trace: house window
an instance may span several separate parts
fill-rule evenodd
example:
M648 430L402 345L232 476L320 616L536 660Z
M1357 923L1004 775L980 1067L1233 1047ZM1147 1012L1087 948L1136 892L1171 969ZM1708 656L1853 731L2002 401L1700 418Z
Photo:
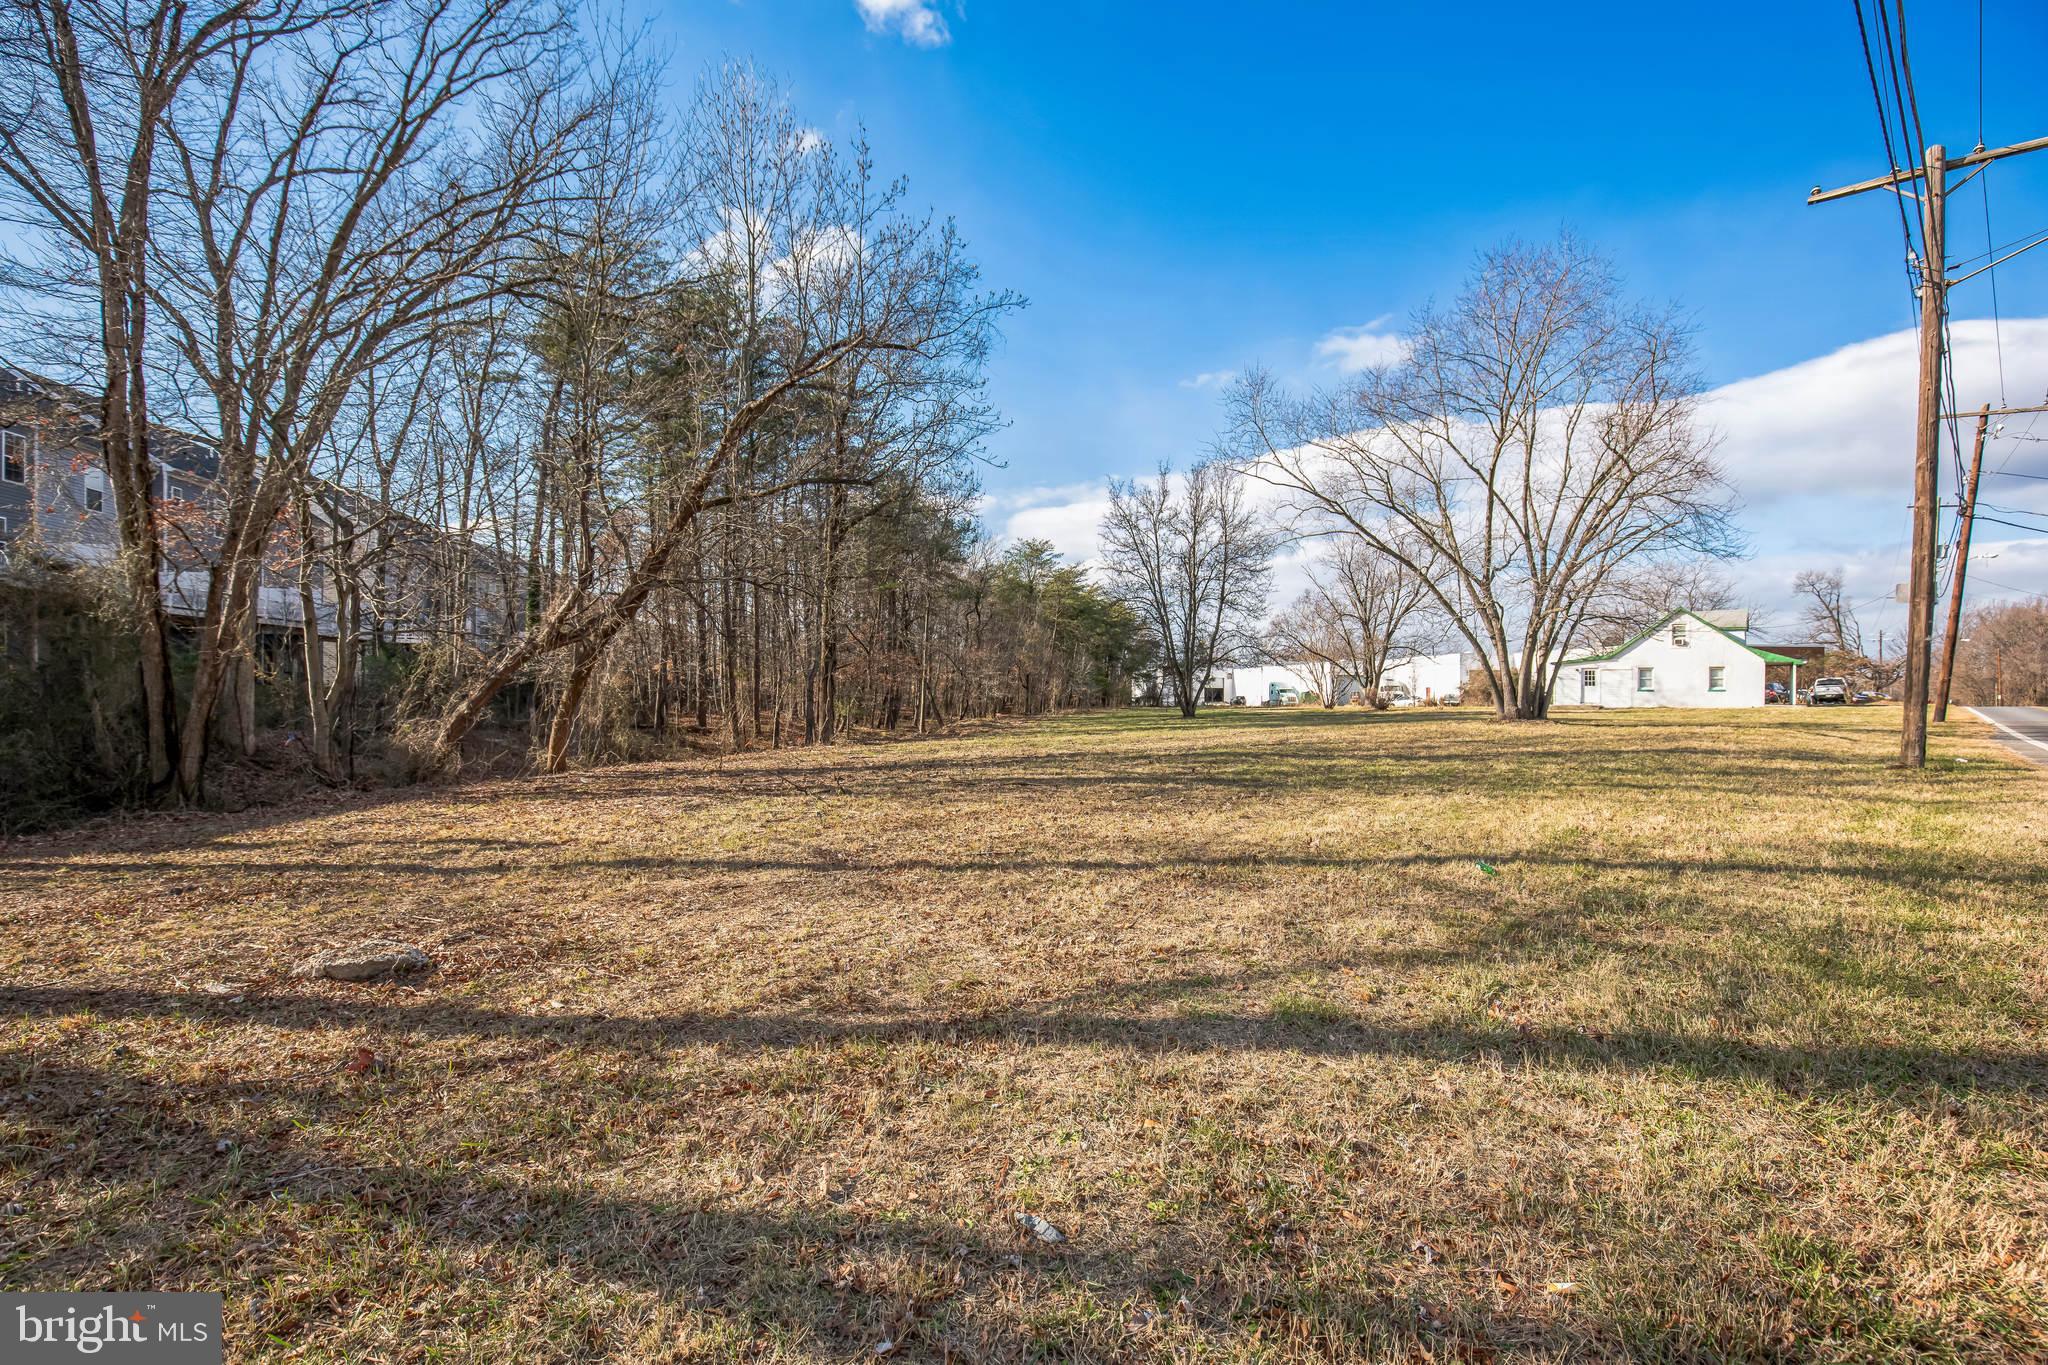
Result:
M1672 626L1672 643L1674 647L1681 648L1689 647L1688 624L1685 620L1681 619L1674 622Z
M0 432L0 478L8 483L25 484L30 452L28 437L20 432Z
M1597 670L1592 668L1580 669L1581 689L1585 692L1592 692L1597 690Z
M85 509L90 513L102 513L105 507L106 479L104 473L98 470L87 470L83 475L83 498Z
M1638 667L1636 671L1636 685L1639 692L1654 692L1654 670L1650 667Z
M1708 687L1711 692L1722 692L1726 690L1724 666L1710 666L1708 670Z

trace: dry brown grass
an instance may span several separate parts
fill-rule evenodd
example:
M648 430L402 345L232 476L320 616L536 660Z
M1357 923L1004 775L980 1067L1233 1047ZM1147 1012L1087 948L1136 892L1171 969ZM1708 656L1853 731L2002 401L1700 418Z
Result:
M2017 766L1968 722L1948 727L1924 776L1885 768L1896 712L1579 715L1548 726L1505 726L1468 714L1213 713L1192 724L1149 713L1059 719L943 740L622 769L235 816L143 820L0 847L0 1204L0 1286L225 1289L235 1360L867 1359L887 1340L899 1359L2019 1358L2047 1356L2048 1133L2044 1133L2048 774ZM422 942L443 968L416 986L303 983L284 972L316 947L381 934ZM1049 1246L1016 1228L1024 1210L1067 1233ZM379 1066L339 1070L363 1046Z

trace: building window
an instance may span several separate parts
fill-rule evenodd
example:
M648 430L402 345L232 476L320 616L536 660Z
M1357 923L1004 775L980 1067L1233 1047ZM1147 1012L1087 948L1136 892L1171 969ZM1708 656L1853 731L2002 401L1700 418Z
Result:
M1650 667L1638 667L1636 671L1636 685L1639 692L1654 692L1654 670Z
M1708 681L1709 690L1713 692L1722 692L1726 690L1725 681L1725 666L1710 666Z
M100 470L87 470L83 476L83 498L85 509L90 513L100 513L104 511L105 504L106 482L105 476Z
M1590 668L1580 670L1581 690L1589 692L1597 690L1597 670Z
M0 432L0 478L10 483L25 484L30 452L28 437L20 432Z
M1683 648L1689 647L1688 624L1685 620L1681 619L1674 622L1672 626L1672 643L1674 647Z

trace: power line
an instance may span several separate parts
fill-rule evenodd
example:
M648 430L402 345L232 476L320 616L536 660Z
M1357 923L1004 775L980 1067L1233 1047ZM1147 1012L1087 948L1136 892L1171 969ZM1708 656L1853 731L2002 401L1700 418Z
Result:
M2005 373L2003 367L2001 318L1995 269L1997 252L1991 245L1993 235L1988 188L1990 166L1986 165L1979 174L1980 191L1987 244L1987 256L1993 259L1988 267L1992 318L1994 325L1994 344L2001 407L2006 403ZM1983 0L1978 0L1977 89L1978 134L1977 149L1984 148L1985 69L1984 65L1985 25Z
M2048 538L2048 527L2022 524L2003 520L1987 515L1980 515L1977 519L1983 521L2025 531L2039 533L2045 538Z
M1950 257L1950 265L1957 267L1963 267L2006 251L2011 248L2038 238L2048 234L2048 230L2037 230L2022 234L1990 248L1985 252L1975 253L1966 257Z
M1897 14L1896 39L1882 0L1878 0L1881 45L1887 56L1888 72L1892 87L1894 108L1900 120L1902 143L1915 154L1916 163L1924 163L1926 144L1920 121L1908 63L1905 59L1906 42L1904 0L1896 0Z
M1901 160L1894 146L1890 126L1890 121L1871 48L1868 24L1863 12L1862 0L1853 0L1859 35L1884 147L1887 166L1895 173L1901 169ZM1915 240L1910 218L1905 209L1903 194L1894 192L1893 198L1899 215L1906 254L1909 263L1916 254ZM1877 0L1881 14L1882 0Z

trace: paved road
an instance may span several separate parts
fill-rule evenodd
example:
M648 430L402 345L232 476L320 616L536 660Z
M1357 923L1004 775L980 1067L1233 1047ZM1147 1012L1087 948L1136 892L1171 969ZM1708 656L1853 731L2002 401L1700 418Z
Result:
M1970 707L1972 712L1995 727L2000 741L2015 754L2033 763L2048 767L2048 708L2030 707Z

